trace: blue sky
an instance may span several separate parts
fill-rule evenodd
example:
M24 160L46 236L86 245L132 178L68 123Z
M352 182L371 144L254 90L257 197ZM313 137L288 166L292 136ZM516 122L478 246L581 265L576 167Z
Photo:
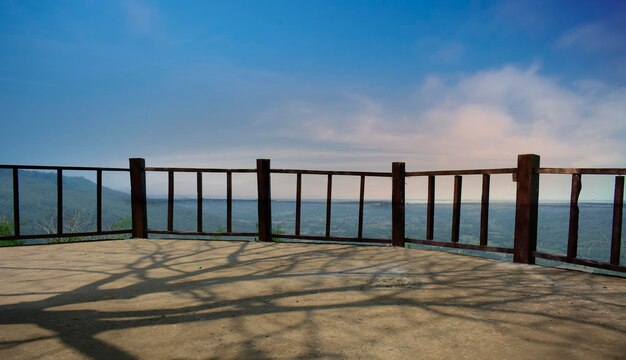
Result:
M255 158L269 157L276 167L325 168L364 170L388 170L392 161L406 161L408 170L514 166L517 153L539 153L545 166L625 167L626 159L626 53L624 1L241 1L1 1L0 6L0 116L3 132L0 163L83 165L126 165L128 157L145 157L151 165L169 165L253 167Z

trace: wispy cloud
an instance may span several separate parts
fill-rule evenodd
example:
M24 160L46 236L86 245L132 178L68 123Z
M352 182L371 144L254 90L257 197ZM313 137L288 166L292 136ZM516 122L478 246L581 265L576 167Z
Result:
M455 62L460 61L465 52L465 47L462 43L458 42L451 42L444 45L435 51L433 55L433 60L436 61L442 62L446 64L457 63Z
M138 34L151 34L157 30L159 15L158 9L152 4L138 0L126 0L122 2L122 8L125 15L128 28L132 31Z
M503 0L494 2L491 6L491 11L495 20L506 22L507 26L526 33L539 34L544 31L549 23L554 21L545 10L552 5L544 1L516 0Z
M461 61L463 57L467 55L467 44L460 41L434 36L424 36L416 41L413 47L414 54L419 57L426 58L435 65L446 64L455 64Z
M622 28L620 32L611 32L606 23L594 22L580 25L568 30L556 40L555 45L558 48L574 48L590 52L607 51L623 51L625 46L625 35Z

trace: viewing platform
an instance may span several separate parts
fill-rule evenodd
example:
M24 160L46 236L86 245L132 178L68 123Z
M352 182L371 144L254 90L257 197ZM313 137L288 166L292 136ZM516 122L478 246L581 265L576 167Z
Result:
M408 359L619 359L626 355L626 281L621 278L525 264L503 262L436 251L400 248L323 244L144 239L121 240L3 248L0 255L0 359L248 359Z

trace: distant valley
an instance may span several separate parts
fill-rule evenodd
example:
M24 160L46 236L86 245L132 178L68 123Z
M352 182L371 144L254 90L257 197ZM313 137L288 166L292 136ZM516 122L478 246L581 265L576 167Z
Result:
M20 171L20 210L22 234L33 234L45 232L45 227L56 224L56 174L36 171ZM612 205L600 203L582 203L580 207L579 253L582 257L603 261L608 261L611 233ZM64 176L64 225L75 228L66 231L94 231L96 226L96 183L82 177ZM564 255L566 250L569 214L569 203L539 204L538 250ZM512 247L513 239L515 207L513 203L495 202L490 205L489 240L491 245ZM364 208L364 237L389 239L391 234L391 207L388 201L366 201ZM107 230L130 222L130 194L103 187L103 229ZM331 235L352 237L357 235L358 202L338 201L332 203ZM325 234L326 203L322 201L303 201L301 234L320 235ZM257 227L257 205L255 200L233 200L233 232L255 232ZM226 227L226 201L222 199L203 199L203 230L209 232L224 232ZM460 232L460 242L477 244L479 238L480 206L476 203L469 202L462 205ZM273 227L284 234L294 233L295 223L295 202L287 200L272 201ZM422 203L406 203L406 237L425 238L426 218L426 205ZM174 206L174 228L178 230L196 231L196 200L176 199ZM0 221L11 222L13 214L12 179L11 171L0 169ZM450 240L452 207L448 201L436 204L435 219L435 239L446 241ZM163 199L149 199L147 204L149 228L163 230L167 228L167 201ZM622 262L626 261L626 250L622 244Z

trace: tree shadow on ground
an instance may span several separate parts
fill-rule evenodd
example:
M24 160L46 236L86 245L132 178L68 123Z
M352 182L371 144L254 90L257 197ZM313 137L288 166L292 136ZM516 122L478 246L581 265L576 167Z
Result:
M186 341L208 341L206 353L195 353L195 358L276 358L276 351L282 351L281 358L344 358L359 352L342 352L341 345L345 339L358 339L364 343L380 344L401 334L415 333L435 343L446 343L445 337L458 326L495 333L466 335L478 338L501 337L503 342L517 341L506 336L527 337L530 344L562 353L576 351L609 357L616 356L625 339L626 284L622 280L570 271L523 266L430 251L336 245L316 245L174 240L131 240L104 243L56 245L43 248L12 249L12 254L1 253L0 274L8 281L0 287L0 328L18 330L11 336L0 335L0 354L17 355L27 346L51 340L58 340L64 345L37 352L38 357L60 356L63 347L92 359L130 359L155 354L174 359L168 349L156 350L145 346L181 346L181 358L187 357L183 348ZM31 324L45 331L29 333L18 329ZM441 336L419 333L420 328L444 332ZM177 339L168 338L168 331L175 332ZM188 327L186 334L180 326Z

